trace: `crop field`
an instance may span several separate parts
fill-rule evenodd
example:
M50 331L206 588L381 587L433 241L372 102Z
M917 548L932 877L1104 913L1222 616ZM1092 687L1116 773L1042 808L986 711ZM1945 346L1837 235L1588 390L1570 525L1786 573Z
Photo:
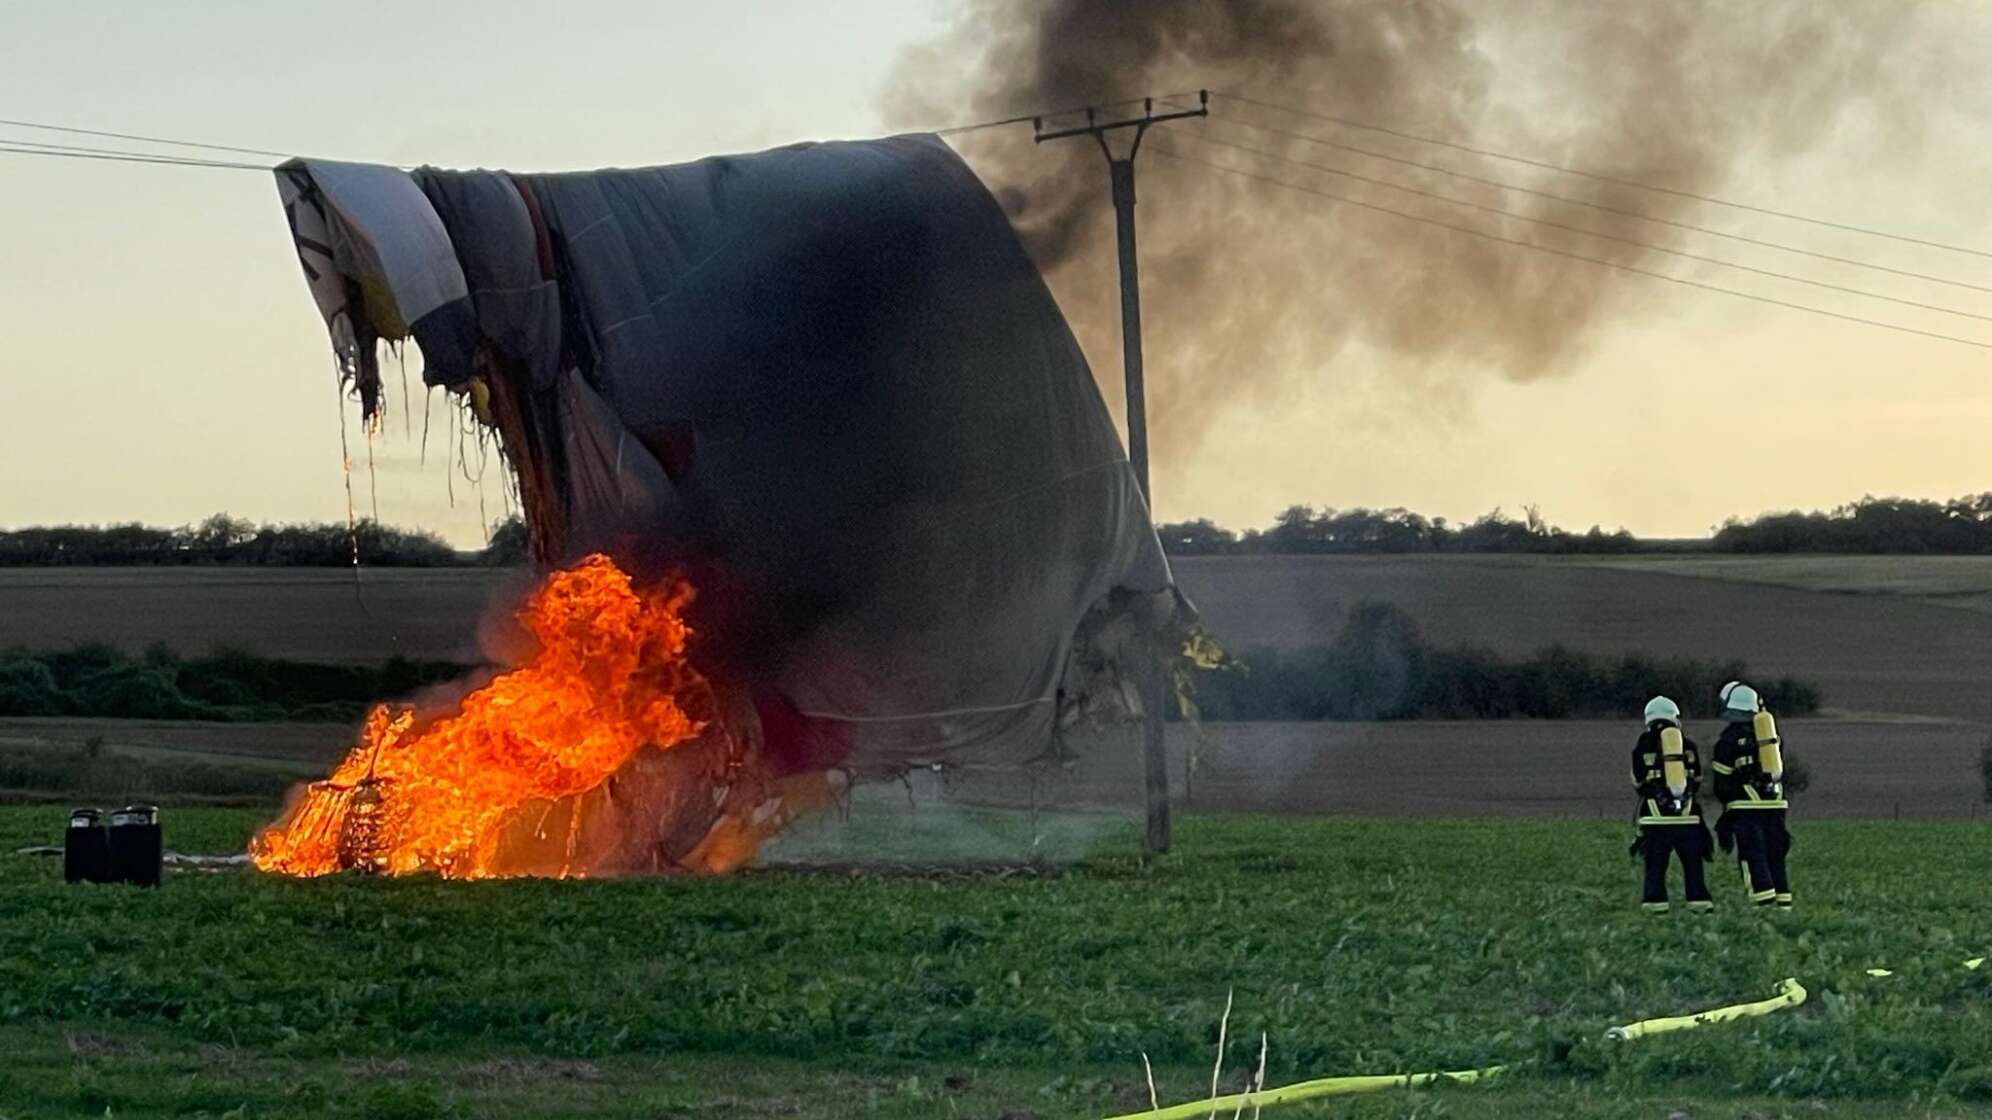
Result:
M342 756L350 744L352 728L344 724L272 722L250 723L219 723L196 721L53 718L0 718L0 748L68 749L95 739L113 752L163 761L175 759L318 773Z
M1902 596L1944 606L1981 612L1992 612L1992 556L1950 556L1725 555L1691 554L1585 558L1584 565L1627 571L1639 571L1764 584L1844 594Z
M1176 560L1177 575L1219 640L1234 648L1291 647L1332 640L1353 604L1365 600L1390 601L1406 609L1437 644L1479 644L1516 657L1555 643L1605 655L1628 653L1746 660L1760 675L1797 677L1819 683L1833 710L1962 720L1992 725L1992 613L1956 608L1992 591L1992 557L1728 557L1696 555L1597 559L1514 556L1194 557ZM299 569L0 569L0 647L64 648L86 641L106 641L135 651L159 641L191 656L223 644L274 657L377 662L390 656L476 662L493 604L520 590L522 574L510 571L363 569L357 585L351 571Z
M357 578L349 569L120 567L0 569L0 646L52 649L99 641L135 652L157 641L196 656L216 647L233 647L268 656L310 661L381 661L394 655L469 663L479 660L480 623L489 605L524 587L524 572L482 569L363 569Z
M1267 1038L1269 1084L1328 1075L1516 1065L1501 1081L1268 1112L1287 1116L1721 1116L1992 1115L1992 968L1962 966L1992 950L1992 900L1983 889L1985 825L1816 822L1801 825L1792 864L1801 907L1791 914L1748 911L1719 864L1717 913L1641 914L1623 824L1570 821L1213 818L1185 820L1174 854L1142 864L1123 824L1096 836L1099 853L1066 867L1010 867L1002 874L771 870L714 880L443 883L428 879L288 881L245 872L174 873L160 891L62 885L55 859L0 856L0 902L9 946L0 963L0 1116L394 1116L1089 1117L1144 1106L1143 1053L1165 1102L1207 1094L1227 991L1234 997L1221 1086L1239 1088ZM1761 998L1786 975L1809 988L1805 1005L1776 1015L1620 1044L1603 1040L1610 1025ZM258 812L184 809L168 814L169 847L200 851L239 850ZM55 809L0 808L0 851L53 839L63 819Z
M1520 656L1554 643L1599 655L1637 651L1655 655L1743 659L1761 676L1794 676L1822 686L1830 710L1992 722L1992 616L1892 593L1848 594L1675 574L1672 564L1701 564L1701 560L1652 559L1651 568L1623 569L1555 558L1511 557L1261 557L1186 558L1177 562L1178 577L1219 640L1243 649L1258 645L1288 648L1332 640L1352 604L1365 600L1391 601L1408 611L1436 644L1477 645Z
M1640 557L1627 560L1449 557L1233 557L1181 559L1178 574L1218 638L1234 648L1289 647L1332 639L1353 603L1373 598L1401 604L1437 643L1485 645L1518 657L1555 642L1594 652L1746 658L1755 670L1823 684L1830 718L1794 722L1790 741L1816 774L1802 809L1807 816L1972 817L1984 811L1975 770L1992 718L1992 616L1933 604L1904 589L1942 568L1953 590L1992 573L1974 558L1812 558ZM518 588L519 574L478 570L364 570L357 592L350 572L289 569L32 569L0 571L0 644L46 648L102 639L136 651L157 640L193 654L219 642L274 656L366 661L393 655L475 660L491 603ZM1227 811L1380 815L1573 815L1614 820L1625 812L1622 767L1626 726L1606 721L1208 724L1191 790L1199 807ZM95 738L112 754L166 767L176 760L226 766L264 765L298 777L323 769L349 744L352 729L336 723L225 724L120 720L0 719L0 750L71 752ZM1058 788L1036 791L995 781L990 797L1013 804L1041 794L1053 803L1125 806L1138 787L1132 743L1092 753ZM1842 591L1810 590L1680 573L1733 571L1739 563L1754 570L1817 574L1820 563L1845 564ZM1180 793L1191 731L1172 727L1172 772Z

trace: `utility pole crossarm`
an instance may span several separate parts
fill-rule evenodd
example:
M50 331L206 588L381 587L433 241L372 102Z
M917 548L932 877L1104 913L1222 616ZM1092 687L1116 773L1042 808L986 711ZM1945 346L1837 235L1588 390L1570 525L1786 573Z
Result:
M1033 119L1036 142L1089 135L1095 138L1108 161L1117 223L1129 458L1141 494L1153 517L1146 425L1138 267L1136 246L1134 161L1146 130L1153 124L1208 115L1209 91L1202 90L1197 109L1154 114L1154 97L1145 99L1142 115L1101 122L1097 109L1086 108L1086 125L1045 132L1042 118ZM1143 704L1147 818L1146 847L1151 852L1166 852L1170 844L1169 802L1163 709L1167 701L1167 682L1161 664L1142 666L1139 687ZM1116 156L1107 144L1107 133L1132 129L1135 137L1125 156Z
M1199 107L1193 110L1181 110L1155 116L1153 98L1145 98L1143 115L1109 122L1098 122L1096 109L1086 108L1087 124L1080 126L1048 132L1043 131L1043 117L1034 118L1035 141L1042 142L1082 135L1093 135L1103 140L1106 132L1130 128L1137 128L1137 137L1151 125L1181 119L1208 116L1209 91L1199 91ZM1128 158L1132 159L1134 154L1131 150Z

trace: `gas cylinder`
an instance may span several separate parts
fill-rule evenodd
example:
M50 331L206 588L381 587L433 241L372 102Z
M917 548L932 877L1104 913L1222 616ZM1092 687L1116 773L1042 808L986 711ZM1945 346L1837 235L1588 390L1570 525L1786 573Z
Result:
M1667 726L1660 730L1660 750L1664 777L1668 790L1676 800L1684 798L1687 787L1687 775L1683 735L1679 727Z
M108 833L109 862L116 880L139 886L156 887L161 883L163 858L162 834L157 806L147 804L133 804L112 813Z
M1775 780L1781 779L1783 771L1780 740L1774 717L1768 710L1758 710L1753 717L1753 732L1757 742L1758 764L1760 771Z
M116 879L111 867L108 839L100 811L93 808L80 808L72 811L65 831L63 849L64 877L66 882L110 882Z

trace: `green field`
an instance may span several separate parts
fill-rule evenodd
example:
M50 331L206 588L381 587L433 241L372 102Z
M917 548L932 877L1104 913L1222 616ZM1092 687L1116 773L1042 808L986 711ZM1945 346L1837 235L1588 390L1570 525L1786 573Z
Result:
M1141 1054L1152 1058L1165 1102L1205 1093L1227 988L1236 990L1225 1086L1241 1084L1263 1031L1270 1040L1269 1081L1523 1062L1503 1083L1270 1111L1271 1116L1776 1115L1992 1115L1992 967L1966 971L1960 962L1992 951L1992 901L1983 888L1985 828L1968 824L1800 823L1794 867L1802 908L1787 915L1746 911L1730 890L1713 916L1640 914L1622 824L1546 820L1427 821L1192 817L1179 825L1177 853L1144 867L1124 823L1098 829L1093 856L1060 871L1006 875L762 871L723 880L586 882L284 881L246 873L176 874L160 892L62 885L54 859L1 856L0 1116L515 1116L1086 1117L1144 1105ZM1608 1025L1760 998L1787 974L1809 986L1813 998L1795 1011L1621 1045L1601 1040ZM239 848L257 812L182 809L169 813L171 847L214 852ZM56 837L58 810L0 809L0 851Z
M1556 561L1624 571L1660 573L1843 594L1890 595L1984 613L1992 613L1992 556L1847 555L1751 555L1691 554L1683 555L1648 555Z

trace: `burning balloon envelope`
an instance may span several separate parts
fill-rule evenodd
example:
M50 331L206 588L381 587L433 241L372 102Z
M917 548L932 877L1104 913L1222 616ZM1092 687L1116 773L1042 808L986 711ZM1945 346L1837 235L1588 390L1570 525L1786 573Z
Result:
M432 720L377 711L354 754L258 841L258 863L275 870L435 870L447 875L600 873L737 862L758 836L831 795L830 772L866 778L933 764L1016 768L1053 755L1061 714L1117 708L1122 663L1176 648L1188 619L1117 434L1074 337L993 197L940 139L910 136L860 143L812 144L668 167L552 175L419 171L294 159L276 172L293 237L345 377L370 421L382 410L376 341L415 339L428 381L470 398L516 475L536 561L553 575L527 608L540 653ZM462 803L446 820L413 819L406 806L446 794ZM633 629L602 628L593 595L608 595ZM560 680L560 702L530 691Z

